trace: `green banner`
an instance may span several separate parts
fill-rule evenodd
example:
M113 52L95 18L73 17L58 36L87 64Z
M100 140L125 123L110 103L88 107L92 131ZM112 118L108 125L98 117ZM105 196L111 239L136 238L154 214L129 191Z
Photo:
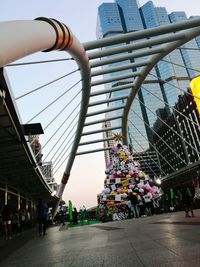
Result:
M187 186L187 192L190 198L191 196L192 198L192 194L189 188Z
M72 204L71 200L70 199L68 203L70 204L68 204L69 208L69 218L70 224L72 224L73 218Z
M174 199L175 196L173 188L170 188L170 196L171 200Z

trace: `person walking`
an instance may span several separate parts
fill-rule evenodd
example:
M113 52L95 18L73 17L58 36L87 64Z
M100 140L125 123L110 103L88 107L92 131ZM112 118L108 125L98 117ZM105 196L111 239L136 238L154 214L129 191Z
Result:
M74 224L78 224L78 212L75 206L73 209L73 222Z
M192 205L192 198L189 193L188 190L188 188L181 188L181 191L180 189L182 196L182 201L185 211L185 217L190 217L194 217L194 215ZM191 214L191 216L190 216L189 211Z
M12 239L12 229L11 220L12 216L11 209L9 205L5 205L2 212L2 220L4 228L4 233L6 240L8 239Z
M16 208L13 212L12 219L12 230L13 236L15 235L19 235L20 233L20 219L19 212Z
M152 199L152 194L153 193L149 192L147 194L143 196L143 197L145 204L146 210L146 214L147 216L151 216L154 215L154 211Z
M135 218L139 218L139 212L138 205L139 201L138 203L137 193L132 192L129 194L129 198L131 203L131 210L133 214L134 219Z
M39 236L46 235L47 224L48 218L48 207L45 201L43 201L40 199L38 204L37 207L37 216L38 224Z

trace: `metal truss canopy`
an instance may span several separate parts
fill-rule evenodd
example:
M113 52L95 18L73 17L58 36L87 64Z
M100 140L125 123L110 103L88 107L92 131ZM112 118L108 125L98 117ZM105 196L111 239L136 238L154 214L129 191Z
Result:
M55 49L68 51L76 61L80 69L82 81L82 98L78 124L71 151L62 179L61 185L58 194L59 199L62 195L66 184L68 180L75 156L94 152L109 150L109 145L108 147L86 151L78 152L79 143L82 147L81 137L85 135L89 136L95 133L108 133L108 127L84 133L84 127L94 124L87 119L106 113L107 115L111 112L121 110L121 114L112 115L112 120L120 120L122 128L123 141L124 145L128 143L127 130L128 115L134 99L142 84L146 82L147 75L154 68L156 64L172 51L196 37L200 34L200 19L196 18L181 22L135 32L120 34L113 37L93 41L81 44L65 25L53 19L40 18L35 21L8 22L0 24L0 66L4 66L10 62L35 52L40 51L50 51ZM112 93L118 91L125 95L126 100L112 97ZM90 110L94 105L97 107L102 104L106 104L108 108L96 110ZM93 101L94 96L105 95L105 101ZM98 91L97 85L109 84L108 89ZM104 118L106 120L97 118L92 121L106 122L109 121L109 115ZM106 76L98 80L94 79L98 75L112 74L112 77ZM121 101L121 104L114 106L111 105L116 101ZM94 140L90 140L84 143L94 144ZM103 67L103 70L94 69L98 67ZM116 67L112 66L116 63L121 63ZM107 100L108 95L112 98ZM102 141L107 139L103 137ZM109 130L113 130L111 126Z
M145 79L154 66L167 55L174 50L196 37L200 34L200 18L194 18L189 20L181 22L144 30L116 35L116 36L86 43L83 44L84 48L88 51L88 56L90 60L90 65L92 69L102 66L107 65L105 69L99 70L92 70L91 74L91 78L98 75L112 73L112 78L105 78L95 81L92 80L91 84L92 86L96 85L109 83L110 89L92 91L90 97L105 94L111 94L116 91L121 91L129 89L129 94L127 97L126 103L124 107L122 107L122 129L123 141L126 145L128 143L127 136L127 124L130 108L133 101L142 84L149 81ZM118 63L120 62L118 67L109 66L109 64ZM126 61L131 59L137 61L131 64ZM118 74L118 72L127 70L127 74ZM95 50L98 48L102 48L99 50ZM99 114L97 111L95 115ZM119 105L115 107L116 109Z

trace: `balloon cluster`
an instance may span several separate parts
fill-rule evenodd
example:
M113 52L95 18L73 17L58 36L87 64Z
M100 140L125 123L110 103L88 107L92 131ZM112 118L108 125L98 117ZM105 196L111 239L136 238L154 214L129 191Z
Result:
M152 199L158 198L161 194L160 189L156 186L152 184L148 175L144 173L141 169L140 163L134 160L132 154L129 150L127 146L118 143L118 144L113 145L110 151L111 160L107 167L106 171L105 169L106 178L104 182L104 190L98 195L99 199L99 203L106 204L108 206L112 206L117 204L122 203L128 200L128 195L132 193L138 195L142 198L148 195Z

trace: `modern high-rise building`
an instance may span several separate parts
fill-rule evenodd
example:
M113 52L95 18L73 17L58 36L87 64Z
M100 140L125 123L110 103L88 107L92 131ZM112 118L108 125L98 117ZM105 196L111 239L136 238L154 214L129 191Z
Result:
M153 150L153 133L152 129L159 126L158 124L157 115L161 117L171 116L172 108L177 101L179 95L187 91L191 79L200 74L194 70L199 69L200 55L200 51L197 49L200 45L199 38L196 38L180 48L175 50L158 63L155 68L151 71L133 102L129 115L129 121L128 126L129 132L128 134L130 143L136 153L144 152ZM136 31L182 21L187 19L185 12L173 12L169 15L165 7L156 7L151 0L139 8L138 0L115 0L115 2L101 4L98 9L97 30L97 39L105 38L124 33ZM133 69L105 75L105 78L116 75L139 70L139 67ZM129 89L115 92L106 97L122 96L127 93ZM123 81L107 84L106 88L129 82L130 78ZM145 60L146 57L127 60L127 63ZM119 105L126 100L122 99L121 101L111 102L109 106ZM119 110L112 113L111 115L119 115ZM115 63L111 65L117 66L123 63ZM114 126L113 123L111 120L111 125Z
M160 158L162 169L165 173L172 173L176 170L180 169L200 160L200 153L199 155L200 147L200 123L199 112L196 105L192 92L188 88L189 95L185 94L179 97L178 101L175 105L175 109L173 114L167 118L166 122L167 124L163 123L157 132L162 139L164 139L167 144L171 144L169 148L158 136L154 135L154 142L158 151L162 156ZM173 147L175 153L173 153L170 147ZM166 126L169 124L170 128ZM177 132L178 136L174 133Z

